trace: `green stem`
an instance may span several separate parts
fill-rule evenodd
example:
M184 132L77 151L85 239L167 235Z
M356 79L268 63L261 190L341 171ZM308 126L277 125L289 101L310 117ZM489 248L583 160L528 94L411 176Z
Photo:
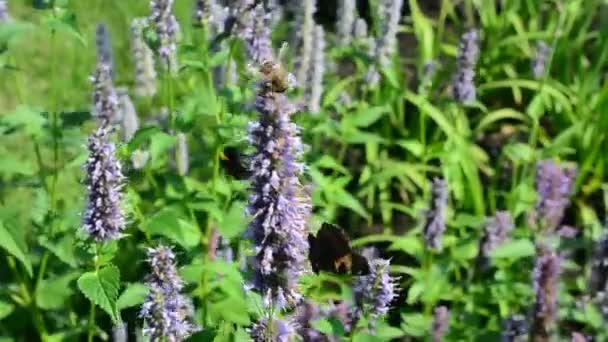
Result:
M95 325L95 303L91 302L89 317L87 339L88 342L93 342L93 340L95 333L96 328ZM93 243L94 257L94 268L96 273L98 272L100 267L99 262L97 245Z

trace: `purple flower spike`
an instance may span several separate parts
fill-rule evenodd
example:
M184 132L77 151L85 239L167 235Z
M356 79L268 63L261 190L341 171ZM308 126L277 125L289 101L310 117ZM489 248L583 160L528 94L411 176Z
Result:
M440 306L435 308L434 313L434 317L431 334L431 340L434 342L439 342L443 341L444 336L449 328L449 321L448 323L449 313L448 308L444 306Z
M156 72L154 62L154 56L153 52L146 44L143 37L143 31L148 25L148 18L136 18L131 22L130 33L130 37L131 51L134 68L135 87L134 91L137 96L146 97L154 96L157 90L156 81Z
M151 271L145 280L149 290L141 309L140 315L144 320L144 326L143 333L153 341L168 341L172 342L182 341L199 329L191 322L192 308L191 304L186 297L181 294L183 283L177 272L174 252L170 248L161 245L155 248L148 248L148 261L151 267Z
M111 42L109 34L106 25L102 23L98 23L96 31L96 42L97 60L97 64L103 64L108 65L111 69L113 66L113 56Z
M485 236L482 245L481 251L484 257L488 258L491 252L507 238L509 233L514 227L513 221L510 213L506 211L497 211L495 216L489 219L488 220L485 227Z
M529 327L525 316L517 314L515 315L511 315L508 319L503 322L503 328L501 342L519 342L525 340L521 338L528 333Z
M177 72L177 47L176 49L177 38L180 30L179 25L173 13L173 9L172 9L174 0L150 0L150 15L149 19L155 29L159 42L159 46L157 52L164 67L166 67L173 74Z
M270 37L270 30L269 25L270 15L266 11L263 4L261 3L256 6L254 10L252 34L252 39L248 42L247 47L250 58L254 63L260 64L268 60L272 60L273 56L272 44Z
M545 42L541 41L537 43L536 50L536 57L532 61L532 71L535 79L539 79L544 76L547 63L551 53L551 49Z
M119 101L117 93L112 81L112 70L110 65L102 63L99 63L96 68L95 74L92 79L94 90L93 97L94 109L94 113L100 125L118 122L120 118L119 113Z
M442 244L441 242L441 238L445 230L446 224L446 211L448 199L448 191L447 182L444 180L439 178L435 178L432 185L433 191L433 199L430 210L427 213L427 221L424 230L424 236L427 247L434 249L441 249Z
M532 319L531 338L535 341L550 341L552 329L557 317L557 289L560 272L561 261L557 253L544 244L537 247L537 258L533 274L533 284L535 295L535 302L532 314Z
M577 172L576 167L571 167L561 166L551 160L543 160L538 163L535 180L538 197L533 217L542 230L546 232L554 232L561 223L566 209L570 203L569 197L573 194L574 188L574 182Z
M297 336L296 329L293 322L286 320L278 320L276 319L271 321L267 319L263 319L253 324L253 325L249 332L251 337L254 342L285 342L294 341L294 338Z
M10 17L8 11L7 5L5 0L0 0L0 24L8 22L10 19Z
M255 102L255 107L258 113L258 121L251 123L249 127L249 140L256 152L250 157L251 189L247 211L252 218L247 231L247 237L254 243L256 255L252 265L254 272L253 286L261 292L267 304L281 308L294 305L301 299L295 287L306 262L308 249L307 234L307 220L311 211L310 199L299 180L305 166L298 161L303 153L298 127L291 120L291 116L296 112L294 105L290 103L285 94L271 91L267 87L261 86Z
M124 180L119 161L115 157L115 145L109 142L110 127L106 125L100 125L89 138L88 148L89 156L85 165L86 173L85 182L88 192L88 197L86 209L83 215L83 229L90 237L99 242L117 239L125 228L125 216L121 207L122 195L122 188Z
M396 278L390 276L389 271L390 261L382 259L375 259L370 262L370 274L363 276L359 276L356 280L353 286L353 291L356 307L354 314L355 322L363 313L368 313L376 319L386 314L390 308L390 304L396 297Z
M453 81L453 96L456 101L464 104L472 102L476 100L476 87L474 82L475 72L475 68L479 53L479 35L477 30L472 29L462 35L458 53L458 58L457 65L458 69Z

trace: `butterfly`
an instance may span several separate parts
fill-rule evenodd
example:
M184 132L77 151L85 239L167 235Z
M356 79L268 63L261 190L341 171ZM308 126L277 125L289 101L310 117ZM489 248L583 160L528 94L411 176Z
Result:
M227 175L234 177L235 179L242 180L246 179L250 177L250 173L247 167L245 159L240 151L243 151L237 147L231 146L226 146L223 151L220 155L220 165Z
M370 268L367 259L361 255L354 252L344 231L337 226L329 223L323 223L321 228L315 236L311 234L307 235L310 248L309 253L309 258L314 272L318 273L322 271L339 274L365 275L370 273Z

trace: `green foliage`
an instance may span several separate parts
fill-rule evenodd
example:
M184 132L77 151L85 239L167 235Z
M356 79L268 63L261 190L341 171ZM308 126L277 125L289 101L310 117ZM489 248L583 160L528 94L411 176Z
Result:
M99 306L110 315L114 322L118 322L120 316L116 305L120 286L120 271L115 265L109 265L93 272L87 272L81 275L78 279L78 286L81 292L92 302Z
M399 48L388 67L379 67L363 41L340 47L327 17L332 2L316 1L320 9L315 17L327 30L326 64L320 113L312 114L304 110L293 116L305 144L305 183L310 185L314 213L307 228L314 232L324 220L343 226L357 251L374 245L391 263L391 275L398 276L399 296L388 315L375 322L365 314L352 330L333 316L313 320L314 329L349 341L429 340L434 308L443 304L451 310L446 341L498 341L505 319L515 314L529 314L534 298L532 280L537 244L545 238L529 219L538 198L534 183L536 162L547 158L578 165L575 189L562 224L575 227L575 238L553 237L548 241L565 258L558 288L558 321L552 338L565 341L575 331L606 341L606 318L589 289L595 245L606 232L608 197L607 167L608 101L605 72L608 61L608 5L603 0L406 1L399 27ZM251 218L245 214L249 185L244 174L235 174L251 151L246 137L247 125L257 114L251 109L256 85L241 41L233 36L216 45L212 29L191 26L193 1L175 1L174 9L181 28L178 47L179 73L170 77L156 64L158 93L150 97L134 96L134 62L130 52L129 25L133 18L149 15L147 1L92 0L88 1L8 1L11 20L0 27L0 340L65 341L109 338L112 327L123 318L132 334L142 326L138 313L148 291L142 280L147 272L145 249L162 243L174 246L186 296L193 301L194 319L202 328L193 341L247 341L251 325L266 314L261 296L246 287L251 276L246 266L255 251L243 235ZM141 123L131 140L119 142L120 132L112 137L128 181L124 186L127 227L121 239L100 245L89 240L81 229L87 189L83 185L87 137L95 125L90 77L95 69L95 25L106 22L114 51L114 83L128 90ZM480 58L475 70L477 100L467 105L457 104L450 95L461 32L476 27L481 35ZM298 283L306 299L321 305L352 299L351 280L326 274L306 274ZM432 204L431 180L437 176L448 181L449 197L441 249L429 250L424 243L425 214ZM514 218L514 230L486 256L482 254L486 220L502 209ZM187 136L190 167L185 176L176 171L177 132ZM530 66L540 40L552 49L543 75L535 79ZM297 21L283 21L273 28L274 47L294 39ZM383 21L375 9L380 0L369 0L370 33L381 32ZM285 63L292 72L300 53L298 44L291 44ZM155 49L161 41L150 26L144 30L146 44ZM136 152L148 152L148 162L137 170L132 158ZM295 103L306 102L306 92L299 88L287 93ZM380 72L380 83L370 84L367 77L372 66ZM426 75L431 64L435 73Z

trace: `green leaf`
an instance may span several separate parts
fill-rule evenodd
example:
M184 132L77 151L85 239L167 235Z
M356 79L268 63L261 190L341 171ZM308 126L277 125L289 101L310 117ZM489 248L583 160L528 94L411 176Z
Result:
M64 32L73 37L85 47L88 45L86 41L79 30L75 14L67 10L57 9L57 15L52 17L45 18L43 25L54 31Z
M387 341L398 338L404 336L404 332L400 329L395 327L393 327L385 323L381 323L377 328L376 331L376 335L381 338L385 341Z
M200 241L200 232L198 228L186 218L174 207L165 207L152 216L152 217L144 222L143 229L150 234L164 236L174 241L184 247L189 248L196 246Z
M14 309L14 305L10 303L6 302L0 300L0 320L1 320L7 317L12 313Z
M331 335L333 334L333 329L332 325L329 321L325 319L320 319L322 320L317 320L312 322L311 325L313 328L324 334Z
M49 241L45 236L41 236L38 241L40 245L46 248L54 254L58 259L67 264L75 268L77 264L75 253L75 237L71 234L67 234L61 238L57 241Z
M402 314L402 328L406 334L412 336L416 337L420 337L424 336L428 333L430 326L431 322L427 317L422 314L416 313L410 314Z
M503 259L516 260L534 255L535 253L535 246L530 240L526 239L520 239L508 241L496 247L491 253L491 258Z
M347 124L360 128L364 128L370 126L377 121L386 113L390 110L388 106L379 106L370 108L366 106L359 106L356 114L347 116L342 123Z
M18 243L20 242L14 234L12 234L0 221L0 246L16 258L22 263L30 277L32 276L32 266L25 249L25 243Z
M234 297L229 297L224 300L215 302L211 304L209 310L216 315L227 321L241 325L246 325L250 324L250 319L249 314L247 311L247 303L244 298Z
M3 116L0 123L14 129L22 129L28 136L35 137L39 137L43 132L43 128L47 121L42 115L41 111L27 106L19 105L14 111Z
M357 199L348 192L341 188L337 188L339 189L334 189L335 191L331 193L336 203L353 211L358 214L362 217L368 219L369 215L362 205L361 205Z
M227 213L223 213L223 218L217 223L218 229L222 237L226 239L230 239L234 237L238 236L244 232L246 228L247 220L245 213L245 204L242 202L234 202L231 206Z
M7 177L11 177L15 175L20 175L29 176L34 175L34 167L31 162L27 161L23 161L10 154L5 154L0 151L0 160L3 160L0 164L0 175L4 175Z
M122 293L118 299L116 303L116 308L120 311L126 308L137 306L143 303L146 295L148 294L149 290L144 284L138 283L130 283L127 287Z
M420 255L422 253L423 249L422 241L418 237L411 235L405 235L407 236L402 236L393 242L389 248L389 250L397 250L402 251L408 254L416 256Z
M353 336L352 341L355 342L380 342L385 341L376 335L372 335L367 333L357 333Z
M152 161L158 160L166 156L166 151L174 147L177 142L177 137L161 132L157 132L150 137L151 141L150 146L150 153Z
M88 272L83 274L78 280L78 286L82 293L93 303L99 306L110 315L110 316L116 324L119 320L119 313L116 306L116 302L118 297L120 282L120 276L119 269L113 265L109 265L95 272Z
M41 308L46 310L55 309L59 309L63 307L66 301L74 292L70 285L73 280L77 278L78 274L72 272L59 277L48 279L43 279L40 283L36 291L36 304Z

